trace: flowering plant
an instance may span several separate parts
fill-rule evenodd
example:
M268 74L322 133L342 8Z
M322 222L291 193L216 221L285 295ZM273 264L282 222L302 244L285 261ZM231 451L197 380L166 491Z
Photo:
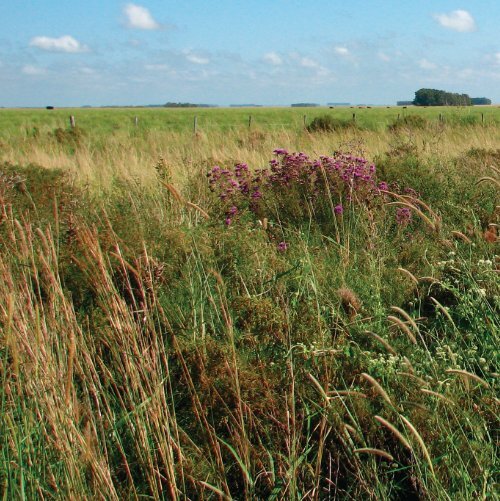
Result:
M284 149L275 149L275 157L269 163L268 167L251 172L247 164L241 163L236 164L233 169L224 169L216 165L208 174L211 190L216 193L223 206L225 225L231 225L238 216L248 210L260 219L276 214L284 225L310 219L312 213L317 222L331 221L333 215L341 218L347 206L351 207L362 206L371 208L384 202L385 192L391 189L388 184L377 180L375 165L364 158L336 151L332 156L321 156L314 160L304 153L290 153ZM404 214L400 209L395 220L400 224L407 225L411 219L410 209L405 209Z

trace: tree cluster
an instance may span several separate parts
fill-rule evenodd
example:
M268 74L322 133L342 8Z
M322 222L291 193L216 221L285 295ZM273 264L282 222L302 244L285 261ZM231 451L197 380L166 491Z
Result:
M491 99L489 99L485 97L479 97L477 98L471 98L471 101L473 105L491 105L492 103Z
M413 102L414 106L468 106L472 105L471 98L466 94L452 93L440 90L423 88L415 92L415 98Z

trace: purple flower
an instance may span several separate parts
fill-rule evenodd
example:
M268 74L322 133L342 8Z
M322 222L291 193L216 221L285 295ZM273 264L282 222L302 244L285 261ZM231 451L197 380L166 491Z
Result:
M282 148L278 148L273 151L274 154L279 155L286 155L288 154L287 150L286 150Z
M338 205L334 207L334 212L336 215L340 215L342 214L344 209L343 208L342 204L338 204Z
M282 241L277 246L278 251L282 252L286 251L288 246L286 242Z
M387 182L380 182L378 185L379 190L388 191L389 188Z
M238 212L238 208L236 206L232 206L228 211L228 214L233 216Z
M232 220L230 219L232 218L228 217L225 219L225 223L227 226L231 225Z
M410 223L412 216L411 210L409 208L403 207L402 208L398 208L396 212L396 220L397 224L406 226Z

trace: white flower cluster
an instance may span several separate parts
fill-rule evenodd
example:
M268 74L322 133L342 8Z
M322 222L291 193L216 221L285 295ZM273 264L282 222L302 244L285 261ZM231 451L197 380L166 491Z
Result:
M482 259L477 262L478 266L486 268L492 268L492 264L493 264L491 260L484 260Z

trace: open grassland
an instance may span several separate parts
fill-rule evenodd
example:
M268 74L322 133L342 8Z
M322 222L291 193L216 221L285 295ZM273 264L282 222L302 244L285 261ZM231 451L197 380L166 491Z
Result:
M499 109L491 107L468 109L402 109L102 110L0 110L0 492L5 499L450 499L496 499L498 483L498 357L500 295L498 243L500 168ZM326 113L334 116L333 131L304 130L303 114L309 124ZM76 115L77 128L68 128L68 114ZM198 130L192 133L196 113Z

